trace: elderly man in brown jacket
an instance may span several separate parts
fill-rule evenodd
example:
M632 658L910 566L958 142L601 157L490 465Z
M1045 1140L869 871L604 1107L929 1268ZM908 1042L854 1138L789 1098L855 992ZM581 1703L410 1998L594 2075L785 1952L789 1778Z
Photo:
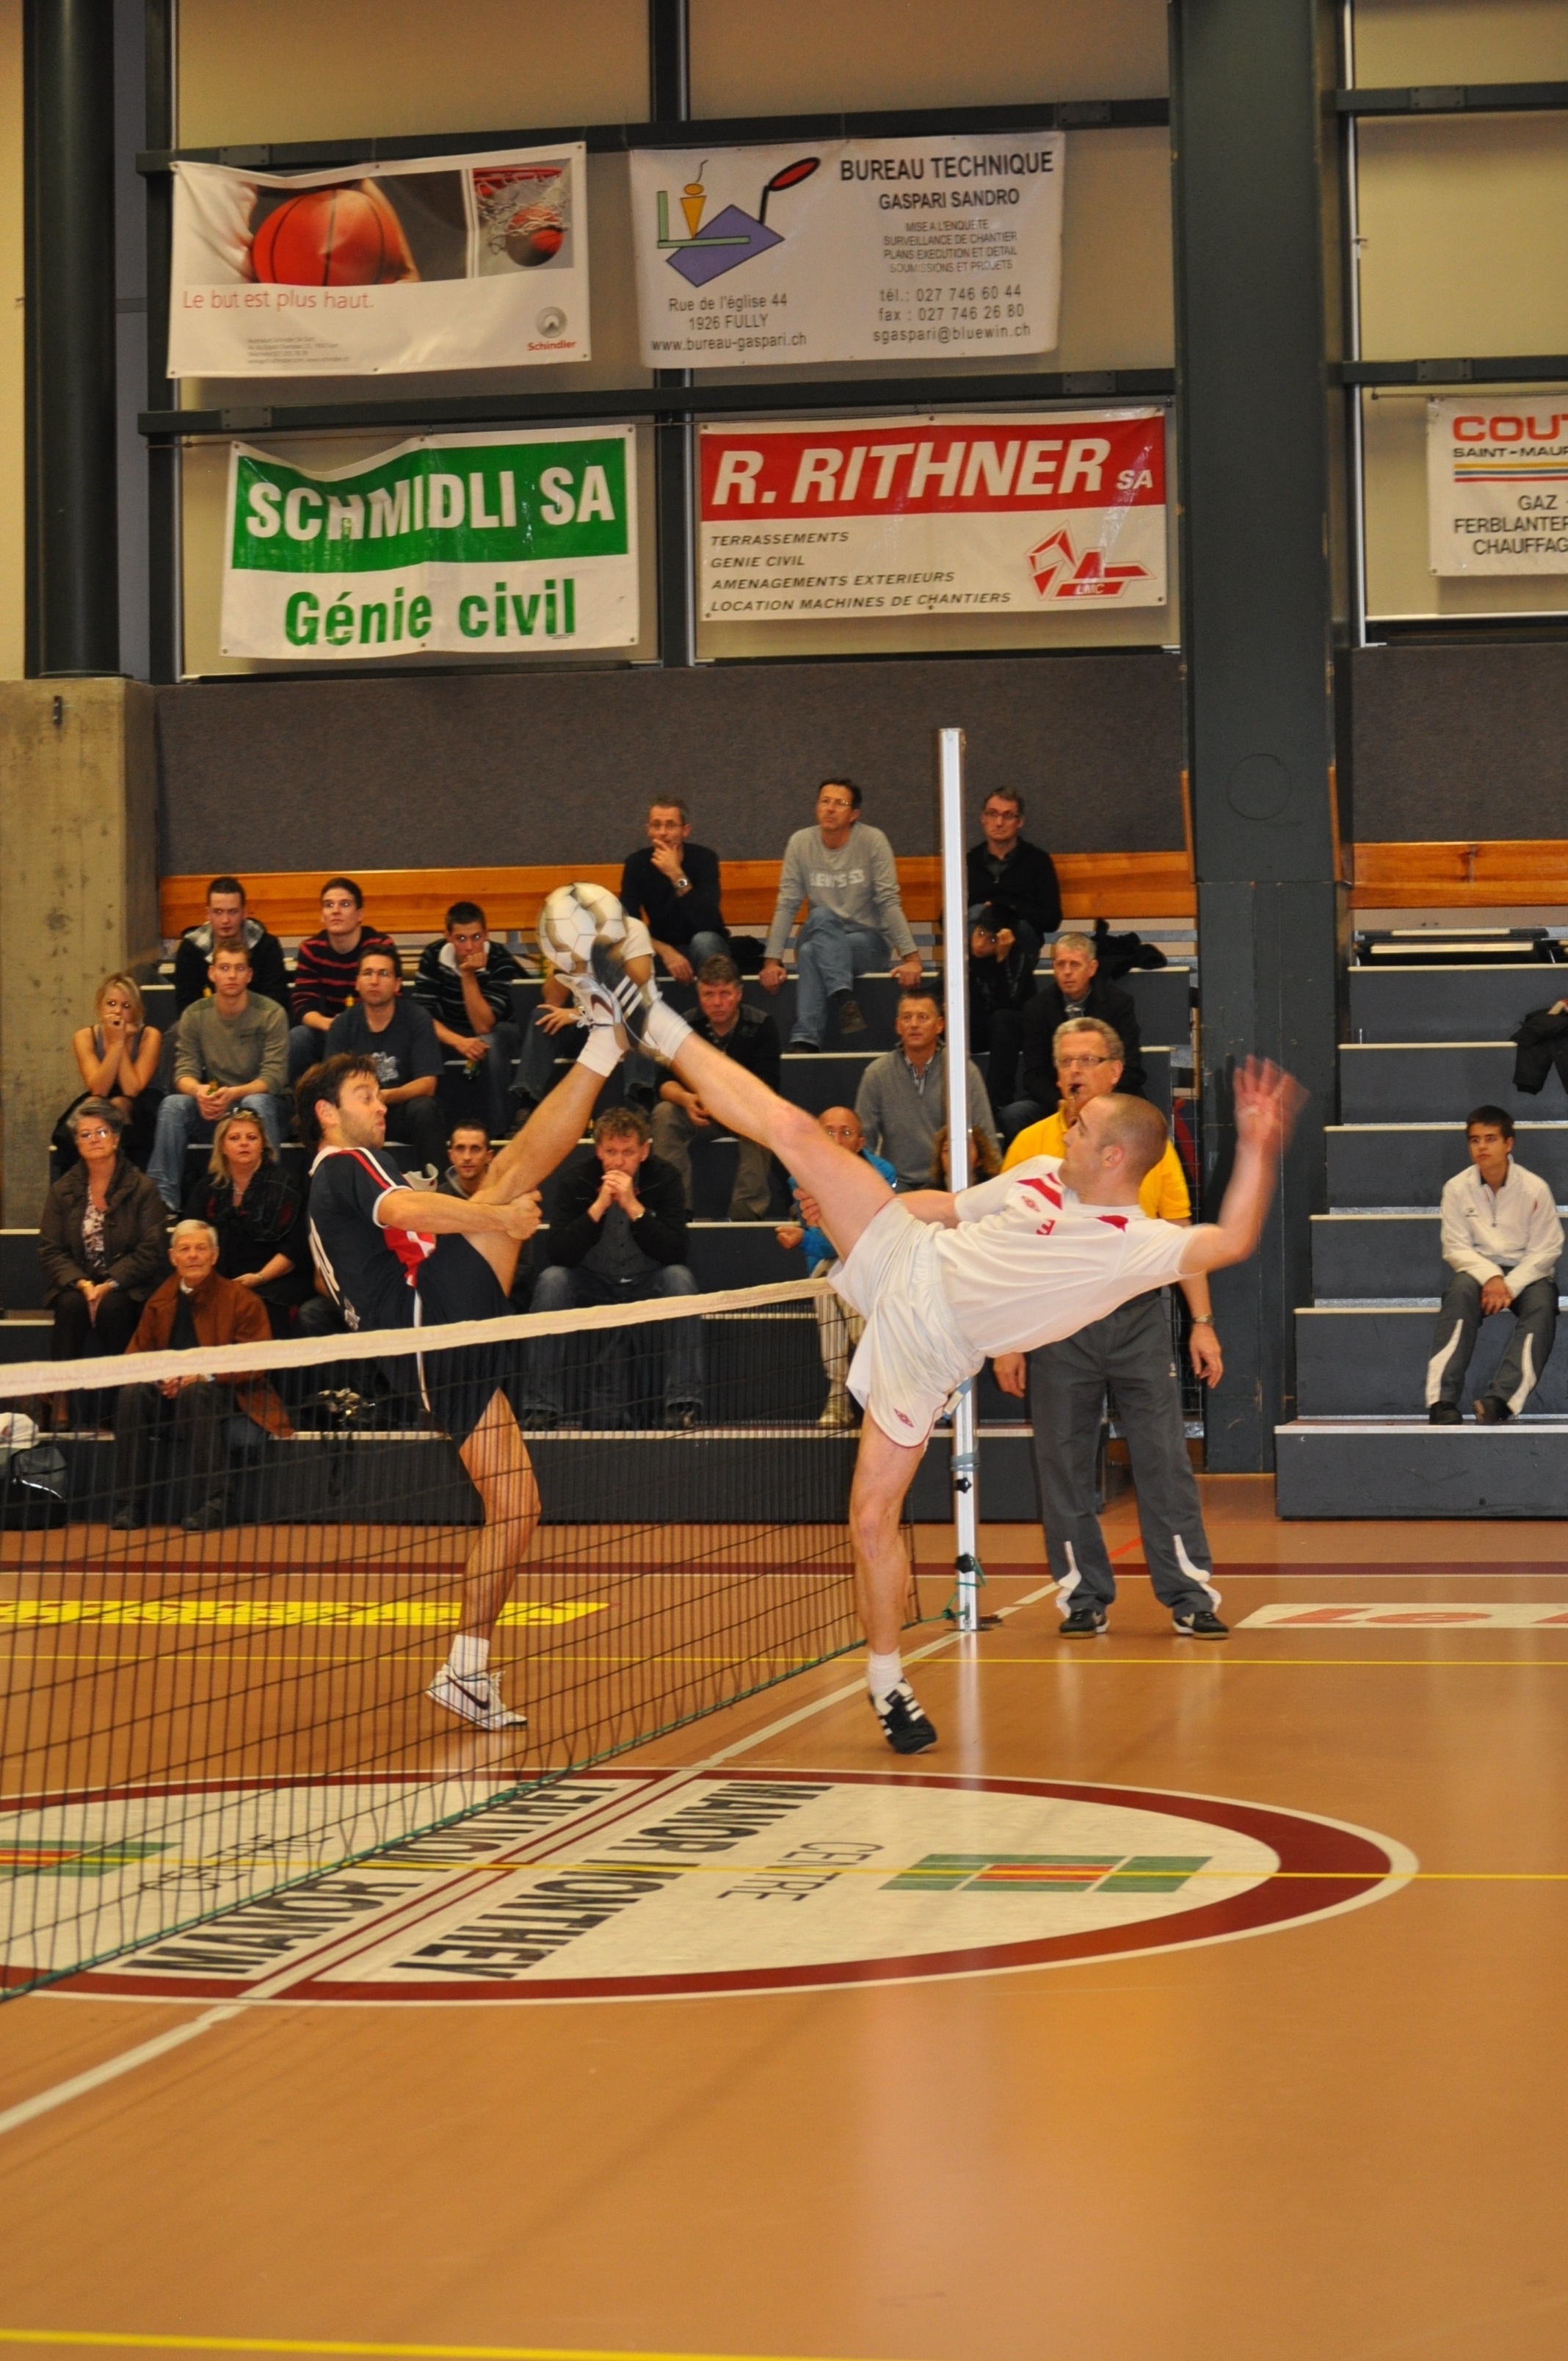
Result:
M265 1378L239 1377L231 1383L197 1376L120 1388L115 1420L114 1529L129 1532L145 1523L151 1441L159 1424L172 1423L177 1453L190 1468L186 1531L200 1532L222 1527L228 1509L225 1463L225 1420L236 1408L262 1433L282 1439L293 1433L282 1404ZM187 1219L175 1225L169 1247L175 1273L149 1297L126 1352L132 1354L271 1341L266 1309L252 1290L217 1275L218 1239L206 1223Z

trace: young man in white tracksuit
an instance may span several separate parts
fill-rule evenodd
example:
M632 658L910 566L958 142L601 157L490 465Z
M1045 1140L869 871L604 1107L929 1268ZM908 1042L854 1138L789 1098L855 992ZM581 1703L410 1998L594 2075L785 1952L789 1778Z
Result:
M1513 1123L1504 1110L1486 1104L1473 1111L1465 1126L1471 1166L1446 1182L1442 1198L1441 1252L1453 1271L1435 1323L1425 1391L1429 1419L1433 1424L1460 1423L1462 1393L1481 1322L1495 1312L1512 1311L1515 1326L1496 1370L1474 1409L1481 1422L1503 1422L1520 1413L1540 1381L1553 1345L1558 1303L1557 1267L1564 1241L1551 1187L1512 1161Z

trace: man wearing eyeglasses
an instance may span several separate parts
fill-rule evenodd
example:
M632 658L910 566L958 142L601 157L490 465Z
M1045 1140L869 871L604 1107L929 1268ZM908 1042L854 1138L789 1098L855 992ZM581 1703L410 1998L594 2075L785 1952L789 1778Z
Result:
M1145 1554L1157 1599L1170 1611L1178 1636L1219 1640L1226 1637L1195 1479L1187 1452L1179 1379L1167 1296L1162 1289L1134 1298L1076 1334L1029 1353L999 1356L992 1365L1001 1389L1028 1402L1047 1556L1066 1614L1060 1631L1068 1638L1103 1634L1116 1583L1095 1510L1095 1472L1104 1395L1109 1383L1131 1462ZM1117 1092L1123 1077L1123 1044L1109 1023L1085 1016L1058 1027L1052 1047L1061 1103L1055 1114L1017 1135L1003 1170L1032 1157L1062 1155L1068 1134L1089 1100ZM1223 1355L1212 1318L1207 1275L1179 1280L1190 1314L1189 1353L1195 1375L1212 1388L1223 1376ZM1174 1146L1168 1143L1165 1156L1144 1177L1138 1202L1144 1215L1187 1226L1190 1221L1190 1196Z
M1136 1008L1131 995L1116 987L1101 972L1091 937L1071 931L1059 934L1050 951L1051 977L1024 1006L1020 1018L1019 1098L998 1111L1008 1145L1025 1127L1046 1118L1056 1093L1053 1084L1052 1048L1058 1027L1070 1019L1092 1016L1111 1026L1118 1036L1124 1067L1123 1092L1143 1096L1146 1080Z

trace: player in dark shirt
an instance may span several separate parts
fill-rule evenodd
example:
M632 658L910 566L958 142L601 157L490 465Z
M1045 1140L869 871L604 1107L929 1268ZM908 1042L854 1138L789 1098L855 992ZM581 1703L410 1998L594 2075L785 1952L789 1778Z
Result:
M521 1244L540 1224L537 1187L579 1141L605 1077L620 1060L612 1028L595 1023L578 1061L497 1157L471 1200L410 1186L384 1147L387 1115L375 1065L368 1058L337 1056L302 1076L295 1094L302 1137L313 1152L309 1222L313 1253L323 1281L351 1330L421 1327L506 1315ZM485 1526L466 1562L459 1630L449 1658L428 1692L435 1701L487 1731L521 1727L526 1718L504 1706L488 1662L495 1623L528 1550L540 1510L532 1466L505 1389L507 1348L478 1345L421 1354L418 1364L431 1417L454 1443L485 1508Z

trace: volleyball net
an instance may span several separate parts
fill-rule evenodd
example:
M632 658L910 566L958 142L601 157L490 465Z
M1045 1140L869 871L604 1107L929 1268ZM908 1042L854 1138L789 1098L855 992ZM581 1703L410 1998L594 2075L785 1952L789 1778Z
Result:
M572 1313L0 1370L0 1992L16 1993L146 1949L258 1900L404 1846L727 1707L857 1644L846 1515L856 1435L819 1422L828 1389L834 1309L820 1280ZM499 1479L482 1467L479 1490L438 1418L494 1378L522 1431ZM487 1666L517 1725L475 1728L430 1695L459 1636L486 1627L499 1598Z

